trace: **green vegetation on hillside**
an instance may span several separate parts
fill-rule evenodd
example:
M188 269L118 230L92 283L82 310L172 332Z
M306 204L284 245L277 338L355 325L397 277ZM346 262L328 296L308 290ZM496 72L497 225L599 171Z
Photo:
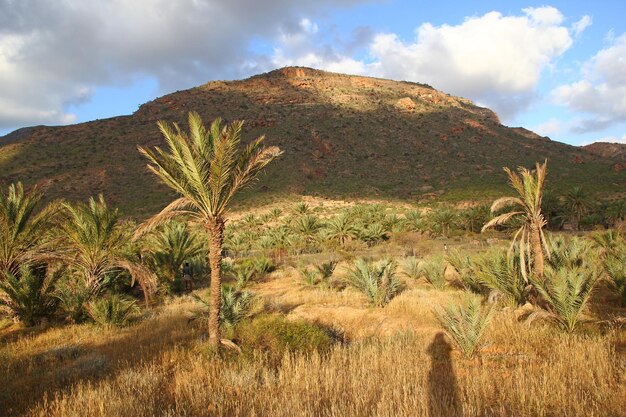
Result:
M0 393L0 414L33 416L100 415L139 416L168 415L428 415L432 417L502 415L619 415L623 411L625 330L621 327L626 313L624 214L621 202L601 202L599 206L580 199L580 188L544 195L546 164L536 164L536 171L519 168L520 176L506 169L518 197L498 198L490 208L476 203L415 205L400 201L351 201L314 198L265 205L226 215L235 194L281 153L276 147L261 148L262 137L239 150L240 122L222 127L218 119L206 130L198 114L189 113L189 132L160 123L169 150L140 148L151 162L150 169L180 196L141 225L125 219L100 196L85 203L46 202L37 187L25 192L21 182L0 190L0 357L3 361L3 389ZM587 234L578 231L589 228L603 229ZM560 229L577 229L578 236Z

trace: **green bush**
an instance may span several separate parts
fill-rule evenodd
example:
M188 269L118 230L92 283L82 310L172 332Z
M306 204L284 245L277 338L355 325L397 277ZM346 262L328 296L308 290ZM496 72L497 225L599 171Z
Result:
M418 258L414 256L408 256L401 260L400 263L403 275L404 275L408 278L413 280L417 280L421 275L421 270L419 266L420 262Z
M307 286L316 286L319 282L319 272L315 269L310 269L307 265L303 265L298 267L298 271L302 279L303 283Z
M516 255L508 256L505 250L495 249L484 254L477 259L472 268L472 271L477 281L489 289L493 295L504 298L507 303L514 305L522 305L526 303L527 285L516 262L520 258Z
M434 310L434 314L444 329L450 336L465 357L470 358L483 347L483 338L491 317L491 308L485 308L481 307L480 302L476 297L471 297L463 305L450 305L438 310Z
M346 275L346 283L354 287L366 295L372 305L378 307L382 307L388 303L400 290L400 283L396 275L396 264L390 260L383 260L376 263L368 263L363 259L359 259L355 261L353 268L349 269Z
M91 300L95 294L94 289L88 286L83 280L75 279L72 277L68 277L58 283L55 295L59 302L59 307L65 318L67 320L73 323L80 323L89 318L85 308L86 303Z
M537 317L549 319L557 323L560 328L570 333L574 331L580 323L580 317L584 310L600 275L593 269L580 267L555 269L548 267L545 271L544 281L537 280L532 282L547 304L545 312L534 313L529 319L531 320Z
M248 291L241 291L222 285L221 298L220 321L225 330L230 331L237 324L244 319L251 317L262 310L262 300L257 297L254 292ZM207 290L203 296L192 295L199 304L202 310L193 314L190 321L199 320L208 321L210 301L210 292Z
M488 289L481 283L474 271L474 263L470 257L457 250L452 250L446 255L445 259L457 272L459 274L459 278L465 288L477 294L484 295L488 294Z
M244 348L258 349L271 352L274 357L280 358L286 351L293 352L324 352L329 350L335 342L331 333L318 325L303 321L290 321L281 315L262 315L250 320L241 322L235 329L235 337L239 345Z
M604 267L607 273L610 277L615 285L618 291L621 296L621 302L623 306L626 306L626 250L624 256L620 258L616 256L608 256L604 261Z
M445 263L442 257L436 257L419 263L420 275L424 276L426 280L436 288L440 290L444 288L446 283L445 276Z
M17 319L27 326L35 325L38 321L53 314L59 301L54 295L55 285L60 276L60 271L49 272L45 266L33 267L25 265L21 267L18 276L7 272L0 280L0 310Z
M103 326L123 326L128 324L132 319L136 317L140 310L135 299L115 294L104 297L92 300L85 305L85 309L89 317L96 323Z
M255 266L253 262L249 260L246 260L242 262L235 264L232 269L232 273L236 279L236 283L237 289L241 290L247 286L253 279L255 275Z

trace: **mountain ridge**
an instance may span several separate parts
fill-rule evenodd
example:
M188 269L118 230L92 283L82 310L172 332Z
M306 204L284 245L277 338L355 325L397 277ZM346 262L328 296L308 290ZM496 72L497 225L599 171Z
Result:
M271 165L257 187L245 196L263 200L289 195L311 194L335 198L377 197L414 201L435 196L453 199L470 198L483 199L506 190L506 178L502 166L533 166L536 161L550 160L550 181L556 186L565 187L580 183L607 195L625 190L613 168L618 158L600 156L538 135L526 129L503 127L494 111L474 105L470 100L443 93L425 84L332 73L304 67L287 67L241 80L209 82L197 87L165 95L142 105L132 114L67 126L23 128L0 138L0 186L16 180L44 185L52 197L83 199L99 193L128 213L142 216L162 206L172 196L145 168L146 161L136 152L136 146L164 145L155 122L162 120L180 123L185 129L187 112L197 110L207 124L218 116L227 121L245 119L244 136L246 141L266 133L266 144L279 146L285 152L281 158Z

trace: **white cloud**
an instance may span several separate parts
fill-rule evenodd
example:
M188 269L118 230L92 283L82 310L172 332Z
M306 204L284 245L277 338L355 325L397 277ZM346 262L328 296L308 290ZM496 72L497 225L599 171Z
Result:
M351 74L363 74L367 71L365 64L337 51L335 47L320 42L317 24L308 19L302 19L297 27L284 28L281 32L278 42L270 61L273 67L296 66L305 66L335 72Z
M363 0L264 0L261 5L257 0L144 0L122 1L100 0L67 0L63 1L35 0L24 1L0 0L0 130L39 123L65 123L73 117L63 112L68 104L88 100L97 86L124 86L143 76L155 77L163 91L188 88L215 78L236 78L265 69L270 64L267 57L254 56L249 47L252 38L274 39L281 27L300 26L313 35L319 28L311 21L302 17L322 13L327 7L348 6Z
M584 64L580 80L573 83L560 86L551 93L556 103L565 105L576 111L587 113L589 117L582 119L572 130L576 132L588 132L600 130L617 123L626 121L626 32L614 40L612 45L600 51Z
M565 129L563 121L555 118L551 118L551 119L532 128L532 130L540 135L545 136L550 136L557 135L563 132Z
M553 7L525 8L522 16L504 16L497 12L491 12L479 17L470 17L457 26L424 24L417 29L415 42L404 42L394 34L381 34L376 37L371 47L371 54L375 61L371 66L371 71L380 76L428 83L439 89L458 95L469 97L494 109L506 119L523 109L533 100L542 70L571 46L572 40L569 30L562 25L564 19L560 12Z
M586 15L572 25L572 31L576 37L580 36L584 30L592 24L592 19L590 16Z
M604 142L613 143L626 144L626 134L621 137L622 138L619 137L611 136L599 139L598 142Z

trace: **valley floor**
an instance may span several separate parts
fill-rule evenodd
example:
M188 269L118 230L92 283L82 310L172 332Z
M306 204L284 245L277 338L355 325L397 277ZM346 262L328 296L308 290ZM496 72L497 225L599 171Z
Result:
M496 312L487 335L487 345L476 359L466 359L455 350L433 315L432 309L460 299L467 293L456 289L437 290L419 282L405 282L406 289L383 308L370 308L363 296L352 289L328 290L303 286L295 269L285 268L271 274L252 288L265 299L266 310L285 315L287 320L316 323L334 333L337 341L328 349L287 353L245 348L243 354L226 353L218 357L208 355L203 324L187 320L197 305L190 296L175 297L162 306L146 312L141 320L125 329L103 328L88 324L19 329L11 326L1 331L0 364L0 415L64 416L430 416L626 416L626 329L617 322L601 322L570 336L544 324L518 322L519 310L506 309ZM598 291L594 305L603 305L602 291ZM592 309L592 318L602 318L602 312Z

